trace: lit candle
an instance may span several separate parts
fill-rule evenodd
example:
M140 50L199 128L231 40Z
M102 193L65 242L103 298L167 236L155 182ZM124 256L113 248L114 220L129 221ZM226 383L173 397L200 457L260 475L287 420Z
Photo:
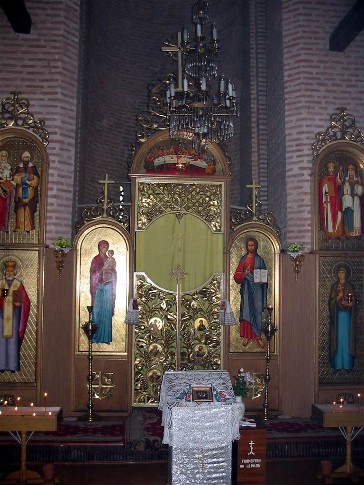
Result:
M46 412L47 404L47 397L48 395L46 391L44 394L44 406Z
M36 414L37 413L33 412L33 416L36 416Z
M30 406L33 407L34 405L33 401L32 403L31 401Z
M2 412L0 409L0 414L1 416Z
M359 393L357 395L358 401L358 405L360 408L361 402L361 394Z
M48 414L51 415L52 415L52 412L50 410Z
M333 401L333 412L335 412L336 408L336 401Z

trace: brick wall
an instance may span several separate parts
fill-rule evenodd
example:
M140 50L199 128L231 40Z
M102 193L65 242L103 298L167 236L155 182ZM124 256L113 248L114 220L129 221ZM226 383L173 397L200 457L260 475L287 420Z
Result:
M176 73L177 64L160 50L165 41L176 35L185 24L191 35L194 31L191 15L192 2L177 2L173 0L140 2L125 0L121 3L117 2L110 2L106 10L104 0L94 0L87 3L88 9L84 27L87 43L84 53L82 83L82 99L83 109L80 151L79 184L80 190L78 200L79 204L93 204L100 191L97 187L97 181L107 172L115 180L123 181L128 179L128 159L137 129L136 116L146 110L147 102L147 85L153 81L163 78L170 73ZM243 16L242 4L233 0L229 0L224 3L214 0L209 3L209 14L210 22L216 22L221 49L219 53L219 71L233 80L239 93L244 90L243 73L248 63L248 56L242 57L242 34L240 28ZM236 119L236 135L227 144L228 151L232 158L232 166L240 172L241 135L240 120ZM245 147L249 142L249 131L244 129ZM236 177L236 194L241 191L239 177ZM210 23L203 28L206 35L210 36ZM112 194L115 201L118 196L114 187ZM244 120L245 127L249 121Z
M24 97L29 99L31 111L37 119L45 120L49 136L48 152L50 161L47 218L47 241L51 242L58 235L70 236L72 227L74 163L75 157L75 125L76 121L78 46L79 0L63 0L48 2L33 0L27 0L26 5L32 19L31 35L15 34L2 9L0 9L0 55L1 61L0 84L0 98L8 96L11 91L20 91Z
M267 93L266 97L267 101L266 109L267 113L267 130L266 134L267 144L267 158L268 206L269 210L273 212L281 231L281 236L284 241L286 236L287 212L286 157L285 150L285 109L283 73L281 0L272 0L266 3L267 8L266 15L266 27L267 31L266 38L267 78Z
M129 152L137 131L136 116L145 109L147 101L147 84L175 70L175 64L159 50L166 39L186 25L191 29L191 4L172 1L137 2L129 0L108 3L107 9L103 0L83 3L89 7L84 15L81 37L86 42L80 66L82 70L81 97L77 99L80 1L66 0L47 2L28 0L26 5L34 23L31 35L14 34L4 12L0 10L1 97L5 97L13 90L19 90L31 103L31 110L39 119L44 119L50 134L49 152L50 162L47 220L47 242L59 234L70 235L76 218L73 204L92 204L97 198L97 180L107 173L118 181L127 180ZM243 186L251 181L252 171L267 182L268 193L263 195L270 210L276 214L286 240L300 240L311 247L311 180L312 158L311 147L316 133L326 128L330 115L340 106L346 106L355 116L359 127L364 127L364 109L362 102L364 91L364 67L362 61L363 31L342 54L328 51L329 37L335 27L353 5L356 0L277 0L266 2L266 13L262 16L263 2L258 2L253 25L249 26L249 1L230 0L224 3L212 0L209 7L210 20L216 21L221 42L220 71L235 81L240 98L240 118L236 124L236 135L226 145L230 156L233 178L231 200L233 204L247 204L250 195ZM266 96L267 100L265 127L257 121L259 112L250 109ZM253 61L248 63L249 35L254 36L258 47ZM263 66L256 79L249 77L256 61ZM262 40L267 35L266 60L262 56ZM266 62L266 93L264 88L264 62ZM262 30L263 16L266 23L266 34ZM260 158L261 167L256 166L255 158ZM281 16L283 39L281 47ZM83 115L77 119L78 109ZM80 137L75 136L79 126ZM286 176L287 194L284 182Z
M311 187L312 153L311 148L316 133L324 130L329 125L329 117L340 106L345 106L355 116L358 128L364 129L364 75L363 52L364 31L361 32L344 52L329 52L329 37L335 28L355 2L355 0L283 0L282 5L284 73L285 118L286 132L286 157L287 203L287 241L303 241L307 248L311 248L312 221L310 191Z

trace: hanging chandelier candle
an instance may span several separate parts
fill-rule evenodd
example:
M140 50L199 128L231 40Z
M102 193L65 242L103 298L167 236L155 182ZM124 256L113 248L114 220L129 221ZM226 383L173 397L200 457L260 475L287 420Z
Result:
M194 148L201 148L201 145L206 145L209 141L218 143L232 137L234 133L233 119L237 114L236 92L233 84L222 75L217 79L218 38L216 25L212 23L209 41L203 34L203 28L209 21L207 13L208 3L200 0L193 7L193 21L195 25L194 41L190 43L190 36L185 26L178 35L178 43L173 52L177 52L178 68L177 81L174 76L170 77L166 87L165 100L171 138L176 139L185 138L192 139ZM212 87L208 82L215 80L216 93L212 95ZM171 53L174 49L168 48L161 49Z

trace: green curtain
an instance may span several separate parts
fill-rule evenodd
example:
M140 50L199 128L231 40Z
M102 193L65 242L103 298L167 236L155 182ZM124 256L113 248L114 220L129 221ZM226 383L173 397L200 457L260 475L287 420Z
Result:
M179 222L175 214L170 213L155 220L145 231L136 233L136 271L145 273L158 286L167 290L176 291L176 279L170 274L179 264L187 274L182 281L182 291L190 291L203 285L213 273L223 273L223 235L219 233L213 233L208 225L199 218L186 213Z

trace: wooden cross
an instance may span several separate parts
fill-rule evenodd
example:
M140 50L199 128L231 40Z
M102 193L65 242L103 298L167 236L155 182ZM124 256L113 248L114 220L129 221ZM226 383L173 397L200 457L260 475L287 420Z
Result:
M257 220L256 213L257 202L256 198L257 192L256 194L257 189L261 188L261 185L256 184L255 180L253 178L253 181L251 185L246 185L247 188L251 188L252 190L252 204L253 220Z
M177 52L177 62L178 68L177 72L178 76L177 80L178 84L175 88L175 91L181 91L183 90L182 81L182 58L181 37L181 32L178 32L177 37L177 45L175 46L162 46L161 50L164 52Z
M108 200L108 185L116 183L115 181L111 180L108 178L108 174L106 174L104 180L98 180L98 184L99 183L104 185L103 189L104 197L103 211L104 209L103 215L104 217L107 216Z

